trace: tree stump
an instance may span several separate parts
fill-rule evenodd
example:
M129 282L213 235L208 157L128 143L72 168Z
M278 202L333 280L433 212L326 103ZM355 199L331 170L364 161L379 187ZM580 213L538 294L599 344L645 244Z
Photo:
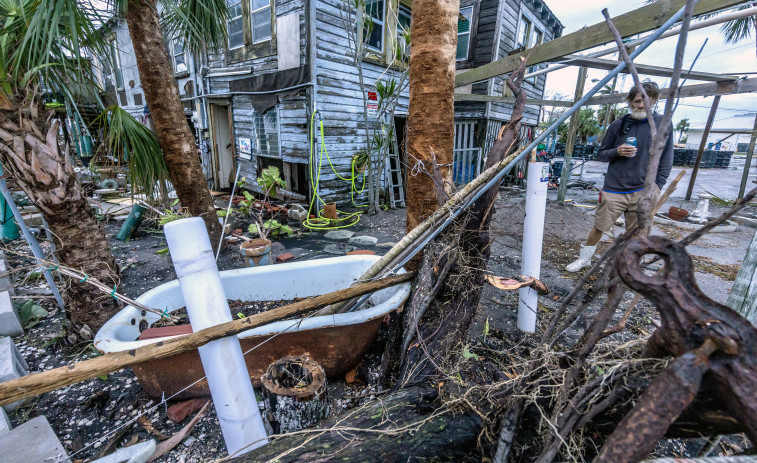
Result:
M270 365L262 377L264 402L268 419L273 429L275 434L282 434L302 429L328 417L330 410L326 385L326 376L324 370L319 364L307 357L288 356L278 360Z

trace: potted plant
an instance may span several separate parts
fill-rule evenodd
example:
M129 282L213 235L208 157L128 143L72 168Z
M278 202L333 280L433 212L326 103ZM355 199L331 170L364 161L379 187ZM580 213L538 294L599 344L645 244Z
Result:
M276 192L279 187L285 186L285 182L280 177L279 170L273 165L261 171L261 177L257 178L258 185L262 188L264 197L262 201L258 201L250 192L243 191L245 199L240 202L240 209L251 217L254 223L249 226L248 232L259 237L258 238L245 241L240 245L240 251L244 257L247 266L259 266L273 263L270 257L272 243L269 237L290 236L293 232L292 228L275 219L282 209L266 207L270 199ZM266 219L266 213L269 209L271 213L270 218Z

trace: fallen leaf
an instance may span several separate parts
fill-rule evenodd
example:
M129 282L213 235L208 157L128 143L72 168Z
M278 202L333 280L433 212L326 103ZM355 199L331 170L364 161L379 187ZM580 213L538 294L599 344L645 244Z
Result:
M142 425L144 429L150 433L154 434L158 439L163 440L169 439L169 436L166 435L159 431L154 427L152 423L146 416L143 415L138 418L139 423Z

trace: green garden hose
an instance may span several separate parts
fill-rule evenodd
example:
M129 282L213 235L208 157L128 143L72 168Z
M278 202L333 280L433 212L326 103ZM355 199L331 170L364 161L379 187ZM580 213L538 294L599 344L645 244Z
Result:
M316 174L310 180L313 194L308 209L308 216L302 224L312 230L330 230L351 227L359 222L361 212L349 213L337 210L337 214L343 216L335 220L323 217L323 211L319 209L316 220L309 217L313 214L313 209L318 200L325 203L318 193L321 172L324 154L333 172L338 178L351 184L351 200L354 207L361 208L368 207L368 204L362 205L355 204L355 194L362 194L366 185L366 171L362 172L363 176L361 188L357 188L357 180L361 173L356 171L356 163L357 159L353 157L351 164L351 177L344 177L339 174L331 161L325 145L323 121L319 119L319 126L321 141L320 150L318 154ZM310 166L316 165L315 118L318 111L314 111L311 116L310 147Z

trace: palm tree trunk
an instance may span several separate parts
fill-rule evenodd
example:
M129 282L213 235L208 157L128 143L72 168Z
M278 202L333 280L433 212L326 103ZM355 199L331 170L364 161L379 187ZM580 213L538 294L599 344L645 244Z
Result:
M431 171L432 150L440 167L442 181L451 183L454 136L454 104L453 100L457 38L457 21L459 14L459 0L416 0L413 5L410 66L409 71L409 110L407 130L408 136L407 150L408 154L407 166L407 231L411 230L433 213L438 207L434 178L422 173L415 175L419 169L413 169L420 162L426 168L419 171Z
M220 227L211 196L206 186L206 180L202 170L194 139L186 120L180 99L178 85L173 74L173 68L166 49L159 23L156 0L129 0L126 17L146 101L152 117L171 180L183 207L187 208L191 214L203 218L212 240L216 240L220 235Z
M119 281L119 270L102 229L93 214L70 163L69 153L60 151L57 138L60 120L46 117L43 106L31 91L23 99L20 95L11 99L13 110L0 112L0 160L6 169L48 222L57 250L56 254L60 262L108 285L117 285ZM86 283L72 282L65 288L66 312L74 332L79 334L84 324L92 331L97 331L119 308L117 301Z

